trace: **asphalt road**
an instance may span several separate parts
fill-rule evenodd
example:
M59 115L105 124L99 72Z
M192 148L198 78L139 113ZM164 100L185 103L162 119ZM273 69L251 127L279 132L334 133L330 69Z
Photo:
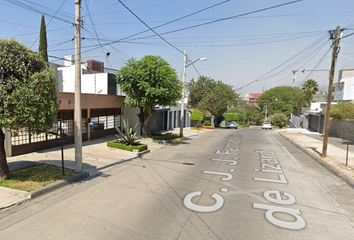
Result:
M354 235L354 190L284 139L276 131L255 129L230 129L212 132L188 140L182 144L162 148L139 158L119 164L103 174L63 188L21 205L0 213L0 239L149 239L315 239L352 239Z

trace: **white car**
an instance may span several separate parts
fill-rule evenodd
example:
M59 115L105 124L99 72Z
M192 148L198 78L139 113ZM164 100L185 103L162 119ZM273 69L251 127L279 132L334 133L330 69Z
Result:
M262 125L262 129L272 129L273 128L270 122L264 122Z
M229 122L228 124L228 128L233 128L237 129L238 127L236 123L234 122Z

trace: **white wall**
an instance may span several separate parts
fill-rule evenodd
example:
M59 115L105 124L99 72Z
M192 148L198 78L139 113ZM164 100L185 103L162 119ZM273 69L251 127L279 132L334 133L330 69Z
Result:
M350 77L352 78L347 78L342 80L346 82L344 84L343 95L343 100L354 100L354 77Z
M88 73L86 74L81 74L81 93L98 94L108 94L108 73ZM75 92L75 65L65 67L58 67L58 92Z
M108 73L93 73L91 74L83 74L81 79L82 93L102 94L108 94Z
M123 114L122 112L122 117L125 121L128 120L129 120L129 125L132 129L138 122L139 124L139 119L138 114L140 113L140 109L138 108L134 108L124 107L126 108L122 108ZM138 135L140 135L141 131L141 126L139 125L136 131L137 131ZM122 127L123 125L123 120L122 122Z

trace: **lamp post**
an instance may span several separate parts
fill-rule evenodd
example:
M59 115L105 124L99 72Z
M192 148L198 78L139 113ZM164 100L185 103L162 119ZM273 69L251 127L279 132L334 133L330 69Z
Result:
M185 92L185 86L186 72L186 68L191 65L200 60L203 61L207 60L207 58L206 57L200 58L191 63L187 65L187 50L185 50L184 53L184 60L183 77L183 81L182 98L181 107L180 124L180 136L183 136L184 118L184 110Z

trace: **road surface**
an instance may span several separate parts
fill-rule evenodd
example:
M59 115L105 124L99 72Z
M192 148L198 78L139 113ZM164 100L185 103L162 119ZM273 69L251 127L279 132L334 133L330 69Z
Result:
M284 139L275 130L247 129L225 129L205 134L192 138L181 144L165 147L143 156L114 166L100 175L58 190L0 213L0 239L145 239L184 239L312 239L352 239L354 235L354 190Z

